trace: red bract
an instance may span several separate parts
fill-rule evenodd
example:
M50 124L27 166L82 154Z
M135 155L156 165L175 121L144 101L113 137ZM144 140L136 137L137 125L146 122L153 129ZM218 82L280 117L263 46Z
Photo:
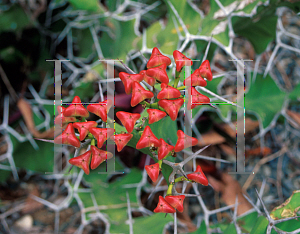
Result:
M146 70L141 70L139 74L141 74L143 76L143 80L149 84L150 86L154 86L155 84L155 80L156 82L155 78L151 77L146 74Z
M154 210L155 213L174 213L177 211L161 196L159 196L159 202L157 206Z
M182 70L183 66L190 66L194 63L191 61L192 60L188 58L179 51L177 50L176 49L173 53L173 55L176 65L176 71L179 72Z
M112 158L113 156L114 155L110 152L109 152L99 149L93 145L91 147L92 156L91 163L91 168L92 170L95 169L103 162L107 159L107 160Z
M133 134L120 134L112 136L111 135L111 139L114 140L114 141L117 146L117 151L120 152L127 144L129 142L133 136Z
M166 114L164 111L163 111L156 109L147 109L147 113L149 114L149 119L148 123L151 124L158 121L167 115Z
M191 100L189 97L187 105L187 109L190 110L194 108L199 105L202 105L204 103L210 103L210 99L206 96L200 93L193 87L191 87Z
M160 99L164 99L179 98L181 94L179 90L175 88L164 83L162 83L161 86L162 90L158 93L157 98Z
M198 165L195 172L191 173L187 175L188 179L192 180L205 186L209 185L208 184L208 181L200 166L201 165Z
M133 132L134 126L136 122L141 116L140 114L136 113L131 113L122 111L118 111L116 115L118 118L122 123L128 132L129 133Z
M58 136L54 139L54 143L59 144L64 144L71 145L76 147L80 147L80 142L75 135L75 132L72 123L69 123L66 128L63 132L63 133Z
M167 84L169 83L169 79L166 71L166 66L167 65L163 64L157 67L151 68L146 71L146 74L151 77L154 78L162 83L166 83Z
M184 101L183 99L168 100L164 99L159 101L158 100L158 104L164 109L165 109L168 114L173 121L175 121L177 117L180 107L183 105Z
M92 113L98 116L103 120L101 121L107 122L107 113L111 107L112 105L112 100L108 99L109 100L105 100L105 101L93 104L89 104L87 107L87 110Z
M89 165L91 157L91 152L90 150L81 155L70 159L69 162L69 163L82 169L83 169L84 172L88 175L90 171L89 169Z
M85 122L79 122L73 123L73 127L77 129L79 131L80 135L80 141L83 141L89 132L89 128L94 127L98 126L96 125L98 124L94 121L89 121Z
M119 75L120 78L124 85L126 94L128 94L132 93L132 88L133 88L132 86L133 82L141 82L143 80L143 76L140 74L129 74L124 72L120 72Z
M158 160L162 160L164 158L173 150L174 150L174 146L168 144L161 138L160 137L160 142L161 144L159 148L158 149Z
M145 168L146 171L149 176L153 182L156 182L158 178L159 174L159 165L160 164L156 163L151 165L146 165Z
M177 136L178 138L174 150L175 148L175 152L178 152L186 148L196 145L198 142L199 141L195 138L187 135L181 130L178 130L177 132Z
M60 124L60 125L71 122L75 122L76 120L76 118L74 117L65 117L64 115L64 111L66 108L62 106L58 106L57 108L58 112L58 114L55 118L55 124Z
M158 147L160 146L160 142L155 135L154 135L149 126L146 126L136 146L136 149L140 149L148 147Z
M183 84L189 86L200 86L204 87L208 84L207 83L200 75L199 69L197 69L191 74L192 75L188 77L184 80Z
M132 91L131 106L133 107L137 105L141 102L146 99L152 98L154 96L152 92L150 91L145 90L139 83L135 82L134 82L132 86Z
M154 47L152 51L151 57L150 58L147 64L147 68L151 68L159 66L163 64L167 66L171 64L171 59L169 57L162 55L160 51L159 51L157 47Z
M82 104L80 98L77 96L75 96L73 100L71 105L67 107L64 111L64 116L69 117L69 116L78 117L83 117L87 118L89 115L89 113Z
M199 70L200 76L207 79L207 80L211 81L213 78L211 70L209 61L207 60L206 60L200 65Z
M185 197L185 195L178 195L176 196L167 196L165 197L165 201L170 204L173 208L177 209L179 212L183 212L184 209L183 204Z
M97 144L98 148L101 148L104 142L110 137L114 134L114 129L110 128L97 128L93 127L89 129L90 133L97 139Z

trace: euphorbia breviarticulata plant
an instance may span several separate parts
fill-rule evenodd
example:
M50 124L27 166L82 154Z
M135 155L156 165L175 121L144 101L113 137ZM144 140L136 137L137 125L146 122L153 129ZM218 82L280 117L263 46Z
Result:
M70 159L69 163L82 169L87 174L92 170L96 169L99 165L113 157L112 153L100 149L108 139L114 140L119 153L125 146L129 144L137 149L148 149L152 152L152 156L156 162L150 165L146 165L145 169L151 180L155 182L158 180L163 163L167 163L169 156L176 157L176 154L186 148L197 145L198 141L196 138L186 135L182 130L177 130L177 141L175 145L158 135L157 131L153 132L151 126L165 118L169 118L173 121L176 121L178 114L184 103L184 96L187 103L187 109L192 109L199 105L209 103L210 99L196 90L195 86L206 86L208 81L213 79L209 61L205 60L192 74L183 81L183 86L177 87L181 73L184 67L193 65L192 61L181 52L176 49L173 54L176 67L176 78L170 81L167 72L168 67L172 62L170 58L164 55L155 47L147 64L147 69L142 71L138 74L120 72L119 76L124 86L126 94L131 95L131 107L141 104L146 110L143 114L120 111L116 112L116 117L120 120L127 132L124 131L115 133L113 128L100 127L97 122L85 120L89 117L89 112L94 114L100 118L105 123L112 120L108 120L107 113L112 106L112 100L107 100L97 103L88 104L86 108L81 102L80 97L75 96L72 102L68 107L59 109L59 116L54 120L59 124L63 124L68 123L64 131L54 139L54 143L60 143L74 146L78 148L87 140L91 140L91 148L81 155ZM174 189L174 184L184 180L201 184L207 186L208 182L199 164L194 172L175 179L174 173L174 182L170 183L168 188L166 197L159 196L159 202L154 212L172 213L179 212L183 212L184 195L173 194ZM185 96L181 92L186 91L188 87L190 91L189 97L185 92ZM160 84L160 91L158 86L154 84ZM162 129L162 131L167 131L167 129Z

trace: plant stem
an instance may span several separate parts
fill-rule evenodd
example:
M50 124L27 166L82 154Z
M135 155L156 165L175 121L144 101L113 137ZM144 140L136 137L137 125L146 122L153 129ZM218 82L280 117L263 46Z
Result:
M186 86L181 86L176 88L179 90L185 90L186 88Z
M183 176L176 178L174 182L175 183L186 180L187 181L193 182L191 181L193 180L189 180L187 179Z
M162 161L162 160L158 160L159 168L161 171Z
M172 195L172 191L174 184L172 183L170 183L167 190L166 196L171 195Z
M174 88L178 88L177 87L180 77L180 73L182 72L177 72L176 70L174 84Z

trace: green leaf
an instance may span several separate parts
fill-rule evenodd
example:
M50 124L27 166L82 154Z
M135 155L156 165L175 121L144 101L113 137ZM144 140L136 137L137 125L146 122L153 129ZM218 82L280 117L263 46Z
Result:
M264 79L262 74L258 74L254 84L252 84L248 92L245 96L245 107L246 111L252 111L258 114L260 121L262 121L263 127L264 128L268 127L271 122L276 114L280 111L283 105L285 97L285 93L278 88L276 84L268 74L265 79Z
M169 214L165 217L165 214L163 213L157 213L150 216L144 217L139 217L134 219L134 222L133 227L134 233L145 233L145 230L148 230L148 233L163 233L163 230L166 224L173 221L173 217Z
M206 234L207 232L206 227L204 219L201 223L200 227L194 232L190 234Z
M300 81L297 86L289 93L289 98L293 101L299 100L300 98Z
M294 190L292 194L284 203L279 206L274 208L270 214L270 215L274 220L281 219L285 218L292 217L296 216L297 211L300 209L300 190Z
M294 220L290 220L277 224L276 227L285 232L291 232L296 230L300 228L300 221L296 219L292 219Z
M104 11L103 7L100 5L100 1L96 0L84 0L86 1L78 0L68 0L74 7L75 8L81 10L85 10L91 12L103 13Z
M256 212L251 212L251 213L245 216L238 218L237 223L241 228L243 232L247 232L249 233L253 227L253 226L257 219L258 215L258 213Z
M276 35L277 16L273 15L265 15L260 18L260 20L256 22L255 23L253 19L246 17L233 17L232 20L234 32L238 35L246 38L250 41L253 46L256 53L260 54L265 51L265 50L267 46L271 41L275 39Z
M266 232L266 230L268 225L268 221L265 216L262 216L258 217L250 233L251 234L265 234Z
M223 233L224 234L236 234L237 232L235 227L233 223L231 223L228 227Z
M89 82L79 81L81 82L77 83L76 88L75 86L74 91L73 98L74 96L78 96L82 99L80 100L88 99L92 98L94 95L94 87L93 89L94 82Z
M137 37L134 30L135 19L128 21L120 21L113 19L107 19L105 22L108 27L109 33L105 31L100 39L101 43L100 44L101 49L105 58L116 59L123 59L124 63L127 57L127 53L133 49L135 43L134 41Z
M75 54L79 57L86 58L88 58L91 54L96 52L95 50L94 41L89 28L81 29L75 29L77 28L73 29L72 30L73 39L77 46L78 50L78 54Z
M0 32L5 31L13 31L18 32L22 30L30 25L30 20L22 8L18 5L14 5L10 7L9 10L1 12L0 23Z
M39 148L38 150L35 150L29 141L23 142L19 142L14 136L10 135L10 138L13 144L13 156L16 166L16 167L37 172L53 172L54 160L54 145L50 143L41 141L36 141Z
M153 123L149 125L148 123L148 119L145 125L146 126L148 125L151 129L154 134L158 139L162 138L169 144L168 140L170 139L173 144L175 145L177 141L177 125L176 121L172 121L170 117L168 116L166 116L166 117L157 122Z

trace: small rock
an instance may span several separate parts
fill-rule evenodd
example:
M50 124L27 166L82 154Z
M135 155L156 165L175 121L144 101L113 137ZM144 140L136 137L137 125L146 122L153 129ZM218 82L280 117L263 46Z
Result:
M16 221L15 225L20 228L25 229L25 230L28 229L32 228L33 224L33 219L31 215L26 215L24 216L18 220Z

